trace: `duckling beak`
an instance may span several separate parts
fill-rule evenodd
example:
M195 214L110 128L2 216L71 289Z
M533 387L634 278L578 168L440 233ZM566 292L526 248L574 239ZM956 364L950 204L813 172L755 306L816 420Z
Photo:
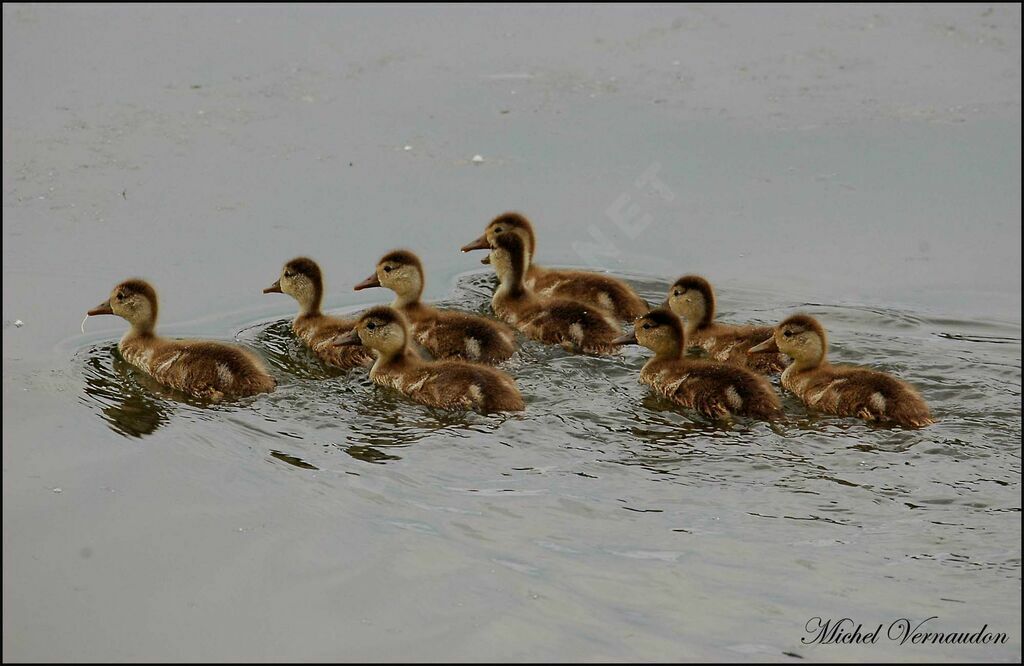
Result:
M747 354L751 354L767 352L779 352L780 350L773 336L752 348L748 349Z
M462 252L468 252L474 250L489 249L489 245L485 234L477 239L468 244L464 245L461 249Z
M274 282L271 286L264 289L263 292L264 294L273 293L283 293L280 284L280 280Z
M612 344L622 345L633 344L639 344L634 332L630 332L619 337L611 341Z
M360 346L362 343L355 328L343 334L338 335L332 340L331 344L335 346Z
M376 273L374 274L354 286L353 290L357 291L368 288L377 287L382 286Z
M110 315L114 314L110 304L109 299L87 312L87 316L106 315Z

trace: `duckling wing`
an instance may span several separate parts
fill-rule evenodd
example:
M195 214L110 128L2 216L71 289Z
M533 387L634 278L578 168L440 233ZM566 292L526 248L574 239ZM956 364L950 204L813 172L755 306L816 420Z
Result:
M840 415L855 416L873 421L892 422L912 427L921 427L932 423L930 411L918 392L909 384L882 372L853 366L831 366L834 378L826 390L826 397L817 402L824 403L822 408Z
M766 380L742 368L716 362L688 361L666 365L656 378L657 388L678 404L695 409L712 418L720 418L730 414L746 415L761 418L772 418L780 413L780 400Z
M620 333L619 328L607 313L576 302L561 299L545 304L544 308L538 310L528 323L533 332L526 331L533 337L550 344L559 344L572 350L588 353L605 354L615 353L618 348L612 342Z
M445 409L474 409L484 411L513 411L525 408L513 380L507 375L489 367L458 361L446 361L426 364L412 372L400 382L398 388L411 397L424 404Z
M617 320L630 321L650 310L648 304L634 292L628 284L618 278L585 271L557 270L547 270L535 283L534 289L543 296L550 298L564 298L585 303L611 313Z
M258 357L242 348L213 341L174 341L155 349L149 364L151 374L160 382L194 396L216 400L226 395L239 396L272 390L276 383L267 372Z
M432 316L423 318L414 325L414 335L418 343L425 347L437 359L461 359L490 364L499 363L509 358L516 349L513 331L502 323L465 313L445 311L439 311Z

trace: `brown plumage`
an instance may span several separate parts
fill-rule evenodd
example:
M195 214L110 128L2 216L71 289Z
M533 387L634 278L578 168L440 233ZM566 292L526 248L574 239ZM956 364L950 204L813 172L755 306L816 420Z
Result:
M536 244L535 235L531 224L525 216L513 211L498 216L488 225L483 236L463 247L463 251L478 249L489 249L497 238L507 234L516 234L525 241L528 266L524 275L524 284L540 296L546 298L567 298L609 311L620 321L630 321L649 310L649 306L622 280L609 276L586 271L546 269L533 263Z
M827 360L827 334L819 322L809 315L797 314L786 319L774 329L773 337L752 349L752 353L763 351L781 351L795 360L783 373L781 379L783 387L797 395L808 406L824 412L841 416L855 416L869 421L892 423L909 427L922 427L933 423L928 407L916 390L909 384L884 373L862 367L832 365Z
M772 337L773 326L739 326L715 322L716 301L713 288L704 278L694 275L688 275L678 279L669 290L667 304L674 313L684 319L687 344L701 348L714 360L735 364L765 374L775 374L781 372L788 364L788 358L783 354L776 352L748 354L749 349Z
M273 390L276 382L267 372L261 360L256 355L241 347L212 341L165 339L155 333L158 311L158 299L154 288L143 280L131 279L116 286L107 301L89 311L89 315L114 314L126 319L132 326L119 342L118 349L125 360L165 385L197 398L214 401L251 395Z
M322 314L321 305L324 290L322 273L315 261L305 257L298 257L285 264L278 281L266 289L263 293L285 293L292 296L299 303L300 309L292 325L293 332L323 362L336 368L347 369L372 363L372 355L365 349L335 346L330 343L337 336L351 330L356 320Z
M527 264L526 242L514 233L497 235L489 257L501 283L492 298L492 307L496 315L534 340L550 344L557 344L570 351L592 354L612 354L618 350L613 341L620 333L619 326L610 312L579 302L563 298L540 298L523 282Z
M656 309L637 319L633 334L624 336L617 341L621 344L640 344L655 352L655 356L644 365L639 379L678 405L694 409L711 418L723 418L732 414L767 419L781 416L781 409L779 397L765 378L739 366L719 362L685 358L686 335L678 316L666 309Z
M489 366L454 360L430 361L421 358L409 348L410 333L404 315L395 309L385 306L378 306L367 311L360 317L354 329L336 339L333 344L347 346L362 344L373 351L376 357L369 374L372 381L379 385L395 389L416 401L428 406L446 409L469 409L483 412L524 410L525 405L513 379L507 374Z
M460 359L493 365L507 360L516 351L514 332L503 323L466 313L439 309L425 304L420 300L425 282L422 264L415 254L407 250L396 250L387 254L378 262L374 274L356 286L356 290L380 286L388 288L397 293L392 307L401 311L408 321L413 338L436 359Z

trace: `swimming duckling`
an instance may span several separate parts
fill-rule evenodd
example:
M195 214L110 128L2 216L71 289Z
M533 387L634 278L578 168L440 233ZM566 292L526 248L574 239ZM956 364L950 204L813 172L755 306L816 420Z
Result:
M819 322L811 316L798 314L786 319L774 329L773 337L750 350L749 353L780 351L793 358L794 362L781 374L782 386L794 393L810 407L839 416L855 416L870 421L889 422L909 427L923 427L933 423L928 407L915 389L907 383L881 372L861 367L831 365L827 360L827 334Z
M483 236L460 248L464 252L479 249L490 249L495 238L508 234L518 235L526 243L528 268L524 277L524 284L543 298L567 298L610 311L620 321L630 321L649 310L649 306L623 280L587 271L546 269L533 263L536 243L532 226L525 216L513 211L497 216L487 227Z
M715 322L715 294L710 284L704 278L694 275L680 277L670 288L666 305L677 315L683 318L687 343L703 348L713 360L740 365L765 374L775 374L782 371L788 363L788 359L781 353L769 353L747 354L748 349L772 337L773 326L739 326Z
M141 279L131 279L121 283L114 288L108 300L88 311L88 315L117 315L128 321L132 326L118 343L118 349L125 360L163 384L197 398L214 401L272 391L277 383L255 354L241 347L213 341L191 340L173 340L160 337L155 332L158 310L157 293L151 285Z
M479 364L453 360L428 361L421 358L410 349L411 335L405 317L398 310L385 306L379 306L366 311L360 318L353 329L335 339L333 344L349 348L361 344L374 351L376 358L369 372L371 380L379 385L396 389L416 401L428 406L446 409L471 409L483 412L524 410L525 405L513 379L497 369Z
M421 262L415 254L406 250L396 250L385 255L378 263L374 274L355 286L355 290L384 286L397 294L391 306L405 315L414 339L437 359L456 358L493 365L507 360L516 350L514 333L508 326L493 320L461 312L439 310L419 301L424 287L424 275Z
M369 366L372 362L372 355L365 349L334 346L330 343L336 336L353 328L356 321L323 314L321 310L323 291L322 273L315 261L305 257L298 257L285 264L279 279L262 293L284 293L292 296L299 304L300 309L291 326L295 335L307 345L319 359L328 365L342 369L348 369L359 366Z
M678 316L666 309L657 309L637 318L633 333L625 335L616 340L616 344L639 344L655 352L655 356L645 364L641 371L640 380L679 405L694 409L711 418L723 418L733 414L766 419L781 416L780 399L765 377L738 366L700 359L689 359L684 356L686 334Z
M612 354L618 350L613 341L621 332L619 326L610 312L579 302L563 298L540 298L523 282L529 260L525 241L516 234L506 233L495 236L489 258L498 276L500 283L492 298L492 308L497 316L517 328L530 338L549 344L558 344L567 350L591 354Z

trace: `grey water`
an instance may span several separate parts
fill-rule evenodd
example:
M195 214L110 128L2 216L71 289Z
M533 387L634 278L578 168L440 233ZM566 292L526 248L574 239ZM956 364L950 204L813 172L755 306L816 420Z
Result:
M475 8L87 7L4 5L3 411L4 659L839 660L1020 660L1021 366L1020 289L1020 6ZM504 369L515 376L528 405L521 415L433 411L371 384L364 371L339 372L323 366L290 335L293 300L261 293L291 256L308 253L325 268L329 310L354 314L390 294L350 291L393 246L417 250L427 267L427 301L487 315L494 274L458 251L496 214L515 207L535 220L539 263L604 270L627 279L652 303L680 273L701 272L718 287L722 321L771 323L796 310L815 314L829 329L833 361L867 364L913 382L934 410L936 426L920 430L880 427L811 412L787 395L783 421L713 423L657 397L636 380L646 352L635 347L606 358L576 356L527 341ZM118 357L121 320L80 318L131 274L150 278L161 294L161 333L238 341L260 354L280 383L275 393L211 407L157 386ZM811 617L853 618L867 626L932 617L930 631L1006 631L1007 643L991 645L807 645Z

